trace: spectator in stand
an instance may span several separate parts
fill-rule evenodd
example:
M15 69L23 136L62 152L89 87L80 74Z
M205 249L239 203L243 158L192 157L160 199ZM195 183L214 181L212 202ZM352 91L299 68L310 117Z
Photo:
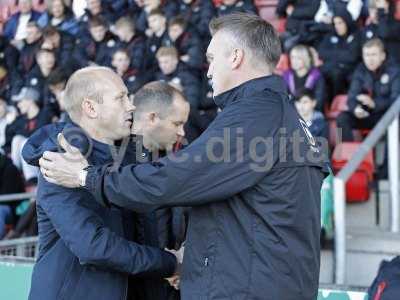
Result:
M393 1L387 0L370 0L369 5L369 16L368 25L362 29L362 40L363 44L367 41L376 38L380 38L384 42L387 53L390 59L394 59L396 62L400 62L400 22L395 19L395 5Z
M94 17L96 16L100 16L101 17L105 20L110 23L111 22L113 18L111 13L104 7L101 0L86 0L86 4L85 13L78 19L79 30L77 38L82 38L83 36L87 36L90 34L89 31L89 20Z
M146 44L147 50L147 68L151 73L158 69L158 62L157 64L156 54L160 47L164 45L168 39L167 20L161 9L151 11L148 15L148 19L149 29L146 33L148 37Z
M15 166L22 171L25 179L28 184L36 184L38 169L35 167L29 165L22 159L21 150L27 139L35 130L51 122L52 116L45 107L40 109L39 101L40 93L36 90L30 87L23 87L18 95L14 96L13 99L16 103L21 115L16 118L13 122L6 127L6 138L5 151L10 150L11 158Z
M316 111L317 101L312 90L306 88L299 92L295 100L295 105L298 112L307 125L310 131L314 138L324 138L326 142L328 138L328 126L323 114L317 110Z
M17 114L15 107L8 105L7 101L1 95L0 97L0 152L4 152L3 149L4 144L5 146L6 138L6 129L7 125L11 123L14 118L15 120L16 112Z
M108 30L108 24L103 18L99 17L94 17L89 21L89 25L90 37L84 37L76 41L76 44L74 56L79 66L83 67L92 65L109 66L111 65L111 57L117 45L117 37Z
M204 50L202 46L201 38L197 32L193 29L188 26L188 24L184 18L180 16L177 16L169 21L168 28L168 32L169 40L172 44L169 46L174 46L178 51L180 57L180 61L186 64L186 65L199 73L203 69L205 61L204 60Z
M67 33L57 30L57 27L49 26L43 29L43 42L40 48L53 51L56 57L57 65L64 68L68 74L72 74L78 67L72 56L74 50L75 42L74 37Z
M48 88L47 80L51 72L57 67L56 62L56 57L54 52L50 50L42 49L37 52L36 56L36 60L37 64L27 75L24 81L24 86L28 86L33 88L39 92L40 106L45 106L49 104L47 100L48 100L49 89Z
M19 91L18 85L15 83L9 71L8 71L6 66L1 62L0 65L0 96L5 99L6 99L7 102L10 102L10 99L12 95Z
M325 87L325 81L319 69L315 66L312 54L310 48L304 45L297 45L290 50L290 64L291 68L284 73L283 77L286 83L289 93L295 98L299 98L299 92L303 91L306 88L312 90L315 96L317 102L315 108L322 113L324 107L326 94Z
M38 20L38 25L42 28L50 25L55 27L59 30L70 34L74 36L78 34L79 28L78 22L77 22L71 9L67 5L65 0L51 0L47 2L47 9L41 16Z
M184 64L180 63L177 49L173 47L161 47L157 53L157 58L160 71L156 74L155 79L165 81L176 88L183 93L190 105L190 113L189 120L185 126L186 137L189 142L191 142L201 134L201 127L199 123L199 108L201 96L201 83L197 76L193 75Z
M25 191L23 181L19 172L10 159L0 151L0 195L3 195L17 193L22 193ZM12 224L14 220L15 204L0 204L0 240L3 238L6 232L6 224ZM2 109L0 102L0 110Z
M0 34L0 64L5 66L6 67L8 71L14 75L17 71L17 67L19 55L19 51L18 50L15 46L8 42L6 38Z
M211 0L178 0L179 5L180 15L182 15L188 23L198 31L203 40L203 45L206 45L211 38L208 25L211 20L216 14L216 10Z
M299 0L295 1L291 0L280 0L276 10L276 14L281 17L287 18L286 28L285 32L281 36L283 43L283 47L285 52L289 52L292 47L301 42L301 36L302 32L306 30L306 25L312 21L317 11L319 6L320 0Z
M351 76L354 69L359 62L360 58L360 40L356 25L347 9L340 12L336 13L333 18L334 28L334 32L325 36L320 45L318 51L319 55L323 62L321 70L327 82L327 86L330 87L329 96L328 100L341 93L346 93Z
M5 24L3 33L5 37L15 45L21 45L21 41L25 39L28 35L27 28L28 23L32 21L37 21L41 14L38 12L32 9L32 0L18 0L18 7L19 11L10 17L10 18Z
M41 31L36 22L29 22L27 26L27 31L28 35L24 40L24 44L20 52L18 67L17 66L18 74L20 79L24 78L24 76L32 70L36 64L35 56L40 48L42 43L42 35Z
M126 49L120 48L122 49L117 49L114 53L112 57L112 66L114 70L123 80L128 89L129 93L132 94L134 93L146 83L149 76L144 72L140 72L136 69L130 67L131 63L131 59L129 53Z
M134 23L132 21L129 17L122 17L116 22L114 27L114 31L118 38L117 48L124 48L128 51L130 58L131 63L131 67L137 72L141 72L145 70L146 62L146 39L141 32L136 32Z
M241 12L246 13L244 12L257 14L257 10L253 3L253 1L245 0L222 0L220 5L218 6L217 7L216 12L217 16L220 16L229 14L237 12Z
M352 77L351 85L348 94L348 111L340 114L337 120L338 127L342 129L342 137L343 141L353 141L352 129L358 128L370 129L375 126L386 111L400 94L400 71L398 66L390 64L386 55L384 45L379 39L374 39L367 42L362 49L363 62L357 68Z
M149 20L149 16L152 11L157 10L161 10L162 13L168 20L176 16L179 12L177 3L174 1L149 0L145 0L141 1L137 1L137 3L142 3L142 11L138 16L136 20L136 29L142 32L145 32L147 36L151 36L151 30L148 34L147 30L150 28Z
M67 80L70 74L69 74L62 68L55 68L50 74L47 79L48 93L45 102L47 106L46 108L51 112L52 118L52 122L58 121L63 122L68 119L65 113L64 104L63 94Z
M332 24L333 20L333 16L340 11L347 10L350 14L353 20L353 21L357 21L361 14L363 6L363 0L321 0L319 8L315 16L315 21L319 23Z

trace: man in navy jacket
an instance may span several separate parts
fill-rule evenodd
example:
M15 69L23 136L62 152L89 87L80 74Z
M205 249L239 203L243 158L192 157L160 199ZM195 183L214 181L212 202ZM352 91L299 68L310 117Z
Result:
M171 277L177 265L175 256L158 248L143 246L132 241L134 231L131 225L133 220L131 215L117 207L105 208L93 201L90 193L77 189L71 190L46 182L41 175L38 182L37 207L39 234L39 255L33 271L31 289L29 299L91 299L95 300L128 299L128 275L144 275L159 278ZM127 90L121 79L109 69L101 67L94 67L79 70L69 79L64 96L69 100L66 104L66 109L74 123L59 123L45 127L35 133L24 147L23 153L24 159L32 164L37 164L44 151L58 151L57 135L61 132L94 164L110 163L121 148L115 147L114 142L129 136L132 124L132 115L134 108L127 95ZM135 154L128 151L120 162L134 161Z

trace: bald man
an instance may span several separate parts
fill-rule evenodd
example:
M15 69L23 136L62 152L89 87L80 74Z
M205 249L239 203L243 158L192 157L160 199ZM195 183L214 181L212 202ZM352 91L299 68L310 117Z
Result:
M135 230L131 227L133 215L115 207L107 208L96 203L87 191L76 189L67 189L48 182L41 175L38 181L37 206L39 233L39 255L33 273L29 299L84 299L91 300L128 299L128 275L144 275L160 279L173 275L177 264L175 256L158 248L139 245L129 239ZM112 152L121 150L114 146L115 141L129 137L132 125L132 115L135 108L128 98L128 91L120 77L108 68L98 67L89 67L78 71L72 75L67 84L65 92L65 108L73 122L53 124L38 130L28 141L23 151L24 159L36 166L44 151L58 151L57 135L62 132L68 141L73 144L95 165L113 162ZM121 164L133 162L136 153L127 151ZM129 299L135 299L129 294Z

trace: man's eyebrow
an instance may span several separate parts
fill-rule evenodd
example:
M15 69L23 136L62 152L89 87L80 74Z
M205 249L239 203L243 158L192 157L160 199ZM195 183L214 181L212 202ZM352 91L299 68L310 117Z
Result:
M119 98L124 96L128 94L126 91L124 91L119 93L118 93L115 98Z

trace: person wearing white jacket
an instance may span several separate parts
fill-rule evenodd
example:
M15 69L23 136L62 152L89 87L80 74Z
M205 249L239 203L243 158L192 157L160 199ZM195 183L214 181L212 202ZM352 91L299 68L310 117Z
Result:
M351 15L355 22L360 16L362 10L363 4L363 0L321 0L320 6L315 16L314 20L318 23L322 23L331 24L332 22L332 17L336 8L345 6L347 10Z

